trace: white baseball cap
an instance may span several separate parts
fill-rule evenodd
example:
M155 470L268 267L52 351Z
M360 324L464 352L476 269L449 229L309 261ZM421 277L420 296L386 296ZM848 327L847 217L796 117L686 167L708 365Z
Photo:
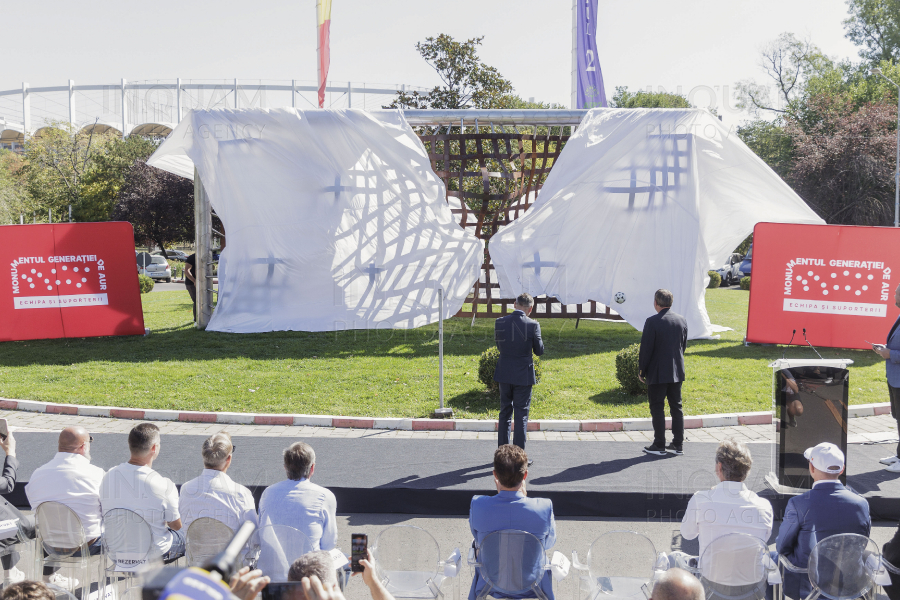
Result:
M838 474L843 470L845 458L843 452L835 445L831 443L825 442L806 450L804 456L817 470L832 474Z

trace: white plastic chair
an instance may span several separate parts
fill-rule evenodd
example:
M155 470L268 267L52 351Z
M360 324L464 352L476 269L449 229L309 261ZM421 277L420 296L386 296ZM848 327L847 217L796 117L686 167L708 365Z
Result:
M35 540L29 536L18 519L15 519L14 525L5 521L2 524L14 526L16 533L6 536L4 539L14 540L7 547L0 551L0 556L18 556L18 560L14 567L24 572L27 580L35 580L33 568L35 552ZM4 587L9 583L3 579L1 588ZM2 571L0 571L0 577L2 577Z
M813 548L806 569L792 564L785 556L779 554L779 567L788 572L808 575L812 590L805 600L815 600L822 596L830 600L850 600L867 595L875 586L876 575L886 575L878 546L868 537L856 534L837 534L820 540ZM783 585L778 585L776 590L777 598L784 598Z
M187 531L185 547L188 566L196 567L201 566L209 559L213 558L222 552L234 535L234 531L221 521L206 516L192 521Z
M668 568L668 561L665 553L658 553L653 543L645 536L636 532L618 530L605 533L597 538L591 545L584 563L580 562L577 550L572 553L572 566L579 571L586 571L587 575L574 578L575 594L576 599L594 600L600 596L607 598L642 600L649 598L653 583L660 573Z
M113 509L103 514L103 528L101 561L100 600L107 598L107 579L113 579L115 599L121 600L130 593L140 596L141 590L139 586L138 575L151 568L158 566L162 559L154 542L151 528L141 516L134 512L126 509ZM123 584L125 589L119 590Z
M63 567L69 567L73 575L68 578L71 582L74 577L80 581L82 600L86 600L89 593L92 581L90 565L91 560L88 541L82 523L77 514L64 504L53 501L41 503L35 510L37 551L35 553L35 573L40 573L45 565ZM73 595L76 590L72 589Z
M701 556L695 573L704 585L707 599L718 598L726 600L743 600L749 598L764 599L768 583L781 583L776 564L771 558L766 543L755 536L741 533L723 535L709 543Z
M478 600L484 600L487 596L502 597L519 596L532 593L541 600L548 600L540 586L545 573L550 570L550 565L541 541L535 536L527 532L516 530L503 530L489 533L475 549L475 558L470 563L486 583L478 596Z
M458 547L447 560L442 560L438 541L427 531L418 527L406 525L395 525L382 530L370 548L375 562L376 574L388 591L396 598L427 599L437 599L446 596L443 589L446 579L452 579L454 600L459 597L458 575L461 556Z
M307 536L297 529L283 525L268 525L258 529L251 539L248 557L251 566L262 570L264 574L270 577L272 582L286 582L289 569L294 560L307 553L316 550Z

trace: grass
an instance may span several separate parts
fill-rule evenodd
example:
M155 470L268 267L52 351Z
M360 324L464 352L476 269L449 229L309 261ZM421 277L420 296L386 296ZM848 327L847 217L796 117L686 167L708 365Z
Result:
M196 331L191 324L191 307L187 292L153 292L142 297L146 324L154 332L148 337L95 338L0 343L0 396L53 402L166 409L412 417L425 417L437 406L437 325L410 331L350 331L334 333L285 332L260 334L228 334ZM645 397L626 395L615 378L615 355L620 349L639 340L641 335L627 324L586 321L544 320L541 324L546 347L543 381L535 387L531 416L536 419L575 419L650 416ZM688 414L767 410L771 407L771 371L765 366L783 352L779 346L743 346L749 293L730 289L707 290L707 304L712 322L735 328L717 340L689 342L686 358L685 409ZM498 399L485 392L477 377L479 354L492 344L493 321L479 318L472 329L467 318L445 321L445 400L460 418L496 418ZM870 351L820 349L824 357L852 357L850 403L888 402L883 361ZM809 356L813 351L797 347L787 349L787 356Z

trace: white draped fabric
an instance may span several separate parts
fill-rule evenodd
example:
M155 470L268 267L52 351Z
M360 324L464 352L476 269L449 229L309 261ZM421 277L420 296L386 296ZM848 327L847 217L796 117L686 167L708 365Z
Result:
M431 169L424 147L400 112L383 111L375 115L357 110L299 110L271 109L193 111L180 123L147 163L183 176L193 176L193 162L228 237L220 263L219 301L207 329L238 333L289 330L318 331L379 328L413 328L438 321L438 289L444 289L443 319L457 313L479 275L484 243L458 226L445 200L445 187Z
M705 307L705 289L708 270L718 268L759 222L824 223L805 202L739 139L733 128L729 129L708 112L697 109L592 109L567 143L533 205L525 215L500 229L489 241L490 254L499 280L501 297L513 297L522 292L555 296L563 303L572 304L595 300L612 307L638 330L653 313L653 293L660 288L670 289L675 295L673 310L687 318L690 339L706 337L721 329L711 324ZM624 303L615 302L616 293L624 294Z

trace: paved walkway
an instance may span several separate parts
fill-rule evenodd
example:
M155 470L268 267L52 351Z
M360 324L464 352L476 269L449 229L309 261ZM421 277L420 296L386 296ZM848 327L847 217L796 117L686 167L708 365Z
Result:
M390 439L394 438L417 439L496 439L496 432L382 430L303 426L206 424L172 421L156 421L163 434L182 435L208 435L226 429L232 436L261 436L355 438L362 437ZM127 433L138 421L124 419L36 413L11 410L0 410L0 417L6 418L11 426L23 431L57 431L68 425L80 424L93 433ZM775 434L773 425L748 425L744 426L689 429L685 432L685 442L714 442L730 438L745 442L772 442ZM898 438L896 422L889 414L849 419L848 443L887 442ZM529 441L603 441L652 442L653 431L592 432L539 432L529 432Z

